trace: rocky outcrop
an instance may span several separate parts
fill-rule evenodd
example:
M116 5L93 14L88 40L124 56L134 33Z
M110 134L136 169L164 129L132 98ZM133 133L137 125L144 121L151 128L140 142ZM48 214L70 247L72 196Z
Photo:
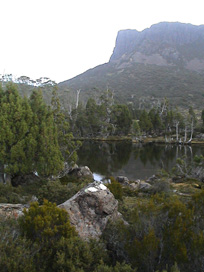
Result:
M75 195L70 199L57 207L59 207L64 209L68 212L70 219L71 224L75 226L81 238L86 239L93 238L97 239L101 235L107 224L108 220L115 220L122 217L118 210L118 202L113 195L106 186L101 183L97 182L93 182L86 187L81 190Z
M124 62L133 63L154 64L160 66L167 66L176 65L192 70L198 71L204 69L204 25L196 26L189 24L162 22L163 23L156 24L140 32L136 30L123 30L118 32L116 43L113 53L109 61L119 64L122 62L124 67ZM197 50L195 50L195 46L197 46Z

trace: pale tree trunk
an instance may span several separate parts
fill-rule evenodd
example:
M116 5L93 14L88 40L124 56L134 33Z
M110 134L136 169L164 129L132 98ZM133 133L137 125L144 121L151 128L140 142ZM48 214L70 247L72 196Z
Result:
M184 140L184 144L187 140L187 127L185 125L185 131Z
M191 127L191 133L190 138L188 142L189 143L192 141L194 128L194 122L192 120Z
M72 119L72 105L70 103L69 108L69 113L68 111L71 121Z
M0 164L0 182L3 182L5 184L11 184L11 176L10 174L6 174L5 171L5 166L4 164Z
M178 142L179 135L178 134L179 122L176 122L176 141Z
M77 93L76 106L76 110L78 107L79 101L79 97L81 89L79 89L78 91L77 89Z

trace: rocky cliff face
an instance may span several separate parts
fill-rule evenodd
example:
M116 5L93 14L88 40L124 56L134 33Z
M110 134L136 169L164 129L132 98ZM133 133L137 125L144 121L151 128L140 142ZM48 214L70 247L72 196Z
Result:
M110 59L110 62L116 63L119 67L122 63L124 67L133 63L153 64L161 66L170 66L174 65L197 71L204 69L204 26L196 26L189 24L163 22L152 26L151 27L140 32L133 30L123 30L118 32L116 43L113 53ZM194 50L196 46L197 50Z

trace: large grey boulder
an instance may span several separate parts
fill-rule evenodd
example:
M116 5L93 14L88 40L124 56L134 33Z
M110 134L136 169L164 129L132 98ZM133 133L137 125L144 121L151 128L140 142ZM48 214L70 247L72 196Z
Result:
M75 195L70 199L57 207L59 207L64 209L68 212L70 219L71 224L74 225L79 234L80 237L86 240L90 238L99 238L106 226L109 219L114 220L121 218L121 214L118 211L118 202L113 195L106 186L101 183L97 182L93 182L86 187L81 190Z

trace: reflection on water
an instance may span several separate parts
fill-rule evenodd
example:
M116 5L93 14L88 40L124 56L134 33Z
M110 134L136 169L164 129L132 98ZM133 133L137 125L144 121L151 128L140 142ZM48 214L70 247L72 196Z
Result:
M98 175L97 179L99 180L104 177L122 175L126 176L131 180L147 178L156 173L159 169L163 168L169 171L175 164L176 159L185 155L191 161L195 155L204 154L204 147L192 146L185 146L146 144L147 145L137 144L133 144L130 142L95 142L85 141L77 154L79 157L78 162L79 166L86 165L90 167L91 171Z

